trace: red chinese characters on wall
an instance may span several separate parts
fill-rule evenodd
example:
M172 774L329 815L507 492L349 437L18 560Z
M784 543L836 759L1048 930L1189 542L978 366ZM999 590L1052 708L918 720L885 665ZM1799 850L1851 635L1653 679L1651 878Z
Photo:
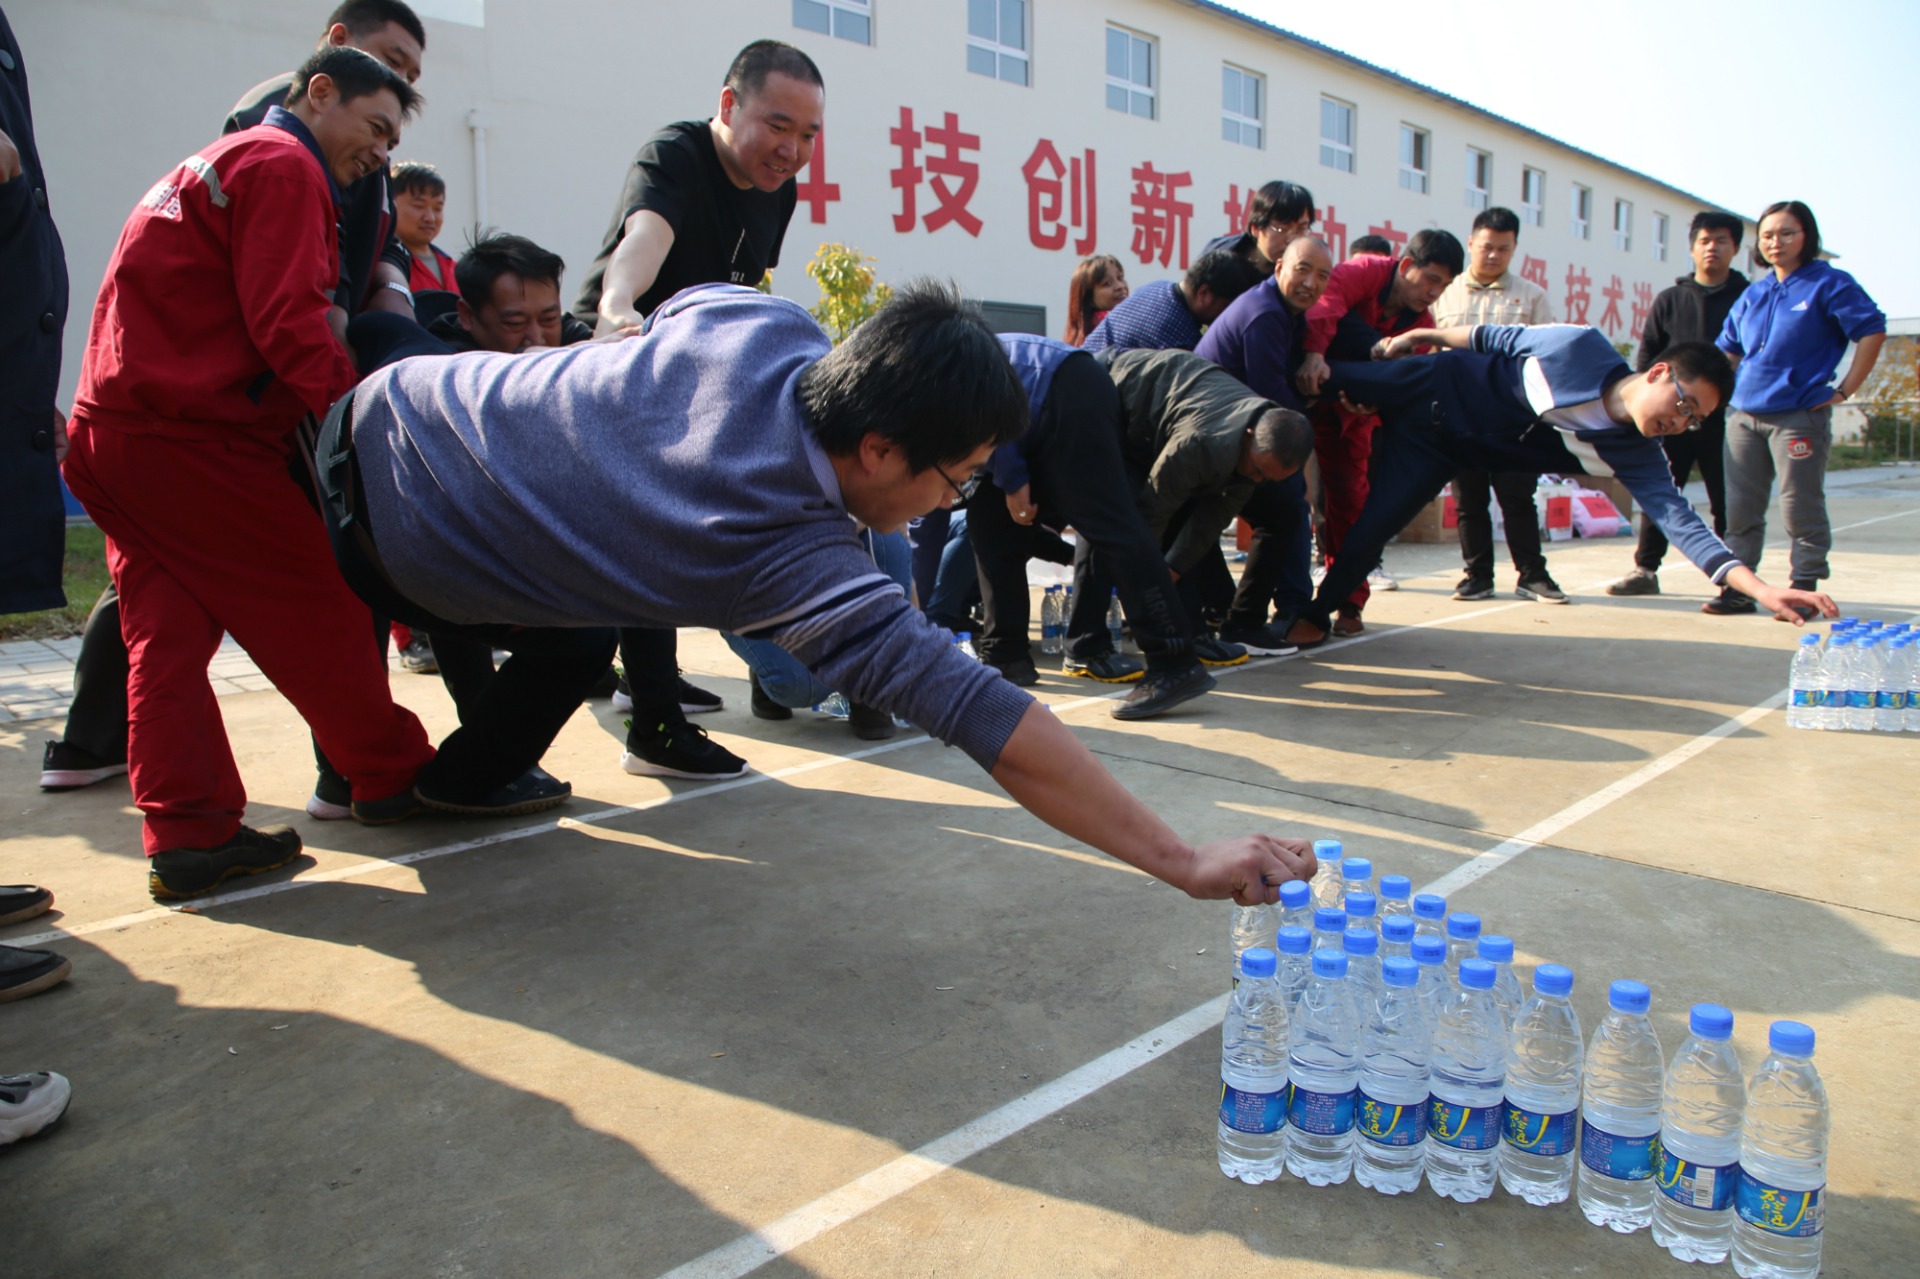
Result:
M1389 217L1383 225L1376 225L1368 227L1368 234L1382 237L1390 242L1396 256L1403 250L1409 237L1408 232L1394 227Z
M1239 184L1230 184L1228 194L1221 207L1228 221L1223 234L1236 236L1248 232L1251 216L1251 204L1256 188L1249 186L1243 195Z
M891 183L900 193L902 203L892 219L895 231L910 232L919 221L928 233L950 224L956 224L976 238L985 224L968 208L979 182L979 162L965 158L965 153L979 151L980 137L960 130L957 113L945 112L942 125L930 125L923 131L915 127L912 108L900 107L899 123L890 130L889 142L899 150L899 161L891 171ZM924 178L936 205L922 220L919 215L918 192ZM919 155L923 146L939 150L922 161Z
M1606 301L1606 305L1596 327L1603 329L1611 336L1617 335L1623 323L1619 304L1626 294L1621 278L1615 273L1602 291L1602 296Z
M1148 161L1132 169L1133 252L1143 265L1158 261L1163 268L1173 265L1177 248L1178 265L1183 271L1189 264L1189 228L1194 205L1180 198L1180 191L1192 184L1191 172L1160 172Z
M1520 272L1521 277L1533 283L1544 291L1550 290L1548 266L1546 260L1525 255Z
M1654 289L1651 283L1642 281L1633 285L1633 295L1631 324L1631 334L1637 339L1639 335L1644 333L1646 322L1650 314L1654 297Z
M1585 269L1569 265L1565 279L1567 290L1565 301L1566 320L1570 323L1586 324L1591 298L1591 279Z
M1070 229L1080 233L1074 240L1074 252L1083 256L1095 251L1098 230L1097 209L1096 154L1090 149L1064 163L1056 147L1049 139L1039 140L1021 170L1028 192L1028 232L1031 245L1042 250L1057 251L1066 245Z
M1329 204L1324 209L1320 223L1320 234L1327 244L1330 254L1336 264L1346 259L1348 225L1337 218L1335 206Z
M808 207L810 220L814 224L824 224L827 219L827 205L841 201L841 187L827 179L825 136L824 131L816 136L812 159L796 183L797 202Z

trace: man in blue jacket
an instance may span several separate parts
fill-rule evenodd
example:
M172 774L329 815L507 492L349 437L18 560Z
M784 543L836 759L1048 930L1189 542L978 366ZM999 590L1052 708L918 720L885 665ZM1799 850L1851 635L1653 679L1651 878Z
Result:
M1586 325L1480 326L1416 330L1379 342L1374 363L1336 363L1329 384L1355 402L1378 406L1392 444L1379 452L1368 500L1348 540L1349 553L1337 559L1289 639L1310 644L1326 636L1334 607L1361 581L1383 547L1464 467L1616 475L1669 540L1714 582L1746 593L1783 621L1801 622L1797 604L1837 617L1834 601L1817 592L1768 586L1715 536L1676 489L1658 438L1696 428L1729 397L1734 376L1725 356L1707 343L1677 343L1643 373L1633 373L1604 336ZM1404 359L1423 343L1452 353Z

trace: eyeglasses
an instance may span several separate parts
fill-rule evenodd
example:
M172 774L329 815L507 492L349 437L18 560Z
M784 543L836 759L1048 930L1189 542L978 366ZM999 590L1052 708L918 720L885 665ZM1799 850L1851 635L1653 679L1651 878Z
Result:
M1670 371L1677 407L1687 415L1686 430L1690 432L1700 430L1703 425L1703 417L1696 402L1686 393L1676 374Z
M968 475L965 480L957 482L936 462L934 468L956 493L958 501L965 501L971 497L986 477L985 471L976 471Z

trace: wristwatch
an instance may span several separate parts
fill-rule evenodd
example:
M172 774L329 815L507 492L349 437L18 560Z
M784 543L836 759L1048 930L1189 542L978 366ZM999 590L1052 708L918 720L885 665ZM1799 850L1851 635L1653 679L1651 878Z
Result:
M410 304L414 301L413 292L405 285L398 282L389 280L382 283L382 287L395 291L406 297Z

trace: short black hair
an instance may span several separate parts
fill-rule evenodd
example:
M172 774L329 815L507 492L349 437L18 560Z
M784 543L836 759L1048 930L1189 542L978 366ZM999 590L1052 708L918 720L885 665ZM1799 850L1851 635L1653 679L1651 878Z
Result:
M427 42L423 24L415 12L400 0L345 0L329 16L323 29L323 34L337 24L345 26L349 33L358 37L370 36L390 24L398 24L424 49Z
M1511 233L1518 237L1520 230L1520 221L1514 212L1507 208L1499 206L1494 206L1480 212L1472 221L1471 232L1477 232L1483 229L1496 234Z
M1265 275L1245 257L1229 249L1218 249L1204 254L1188 268L1183 279L1184 290L1189 297L1202 286L1209 288L1217 300L1231 302L1260 283Z
M424 162L406 161L392 164L389 175L390 189L394 195L413 193L428 195L443 195L447 192L445 180L434 166Z
M1407 244L1404 257L1418 266L1439 266L1457 276L1465 269L1465 253L1460 241L1449 232L1437 229L1426 229L1413 233Z
M1779 213L1784 213L1794 218L1799 224L1807 241L1798 260L1803 264L1819 259L1821 248L1820 234L1817 223L1811 210L1805 203L1797 200L1775 202L1763 210L1756 222L1756 227L1769 216Z
M502 275L513 274L525 280L559 282L565 265L561 257L524 236L494 231L472 244L456 262L454 274L460 297L476 312L491 303L494 284Z
M1284 466L1294 469L1304 466L1314 449L1314 437L1312 425L1303 414L1295 410L1274 406L1263 413L1254 423L1252 443L1254 452L1273 456Z
M953 285L917 279L901 287L890 302L801 375L798 392L810 431L830 456L854 454L870 431L903 449L909 469L918 474L937 464L965 459L987 444L997 445L1022 437L1029 425L1028 397L1000 342L975 305L965 300Z
M1690 247L1703 231L1726 230L1730 232L1734 248L1739 249L1744 235L1744 221L1737 215L1728 212L1711 210L1697 213L1689 224L1688 243Z
M749 98L761 90L769 74L778 73L824 88L823 78L817 66L807 54L791 44L771 39L761 39L748 44L736 56L729 68L724 83L740 99Z
M284 105L291 107L305 100L313 76L325 74L334 83L343 102L374 94L384 89L391 89L398 100L403 120L411 119L422 101L421 95L397 73L373 56L357 48L326 46L310 55L295 73Z
M1370 234L1355 238L1350 244L1350 254L1365 253L1393 257L1393 246L1385 236Z
M1249 228L1256 229L1298 221L1303 216L1311 218L1315 211L1313 198L1308 188L1289 181L1278 180L1265 183L1252 196L1249 203Z
M1719 390L1721 407L1725 407L1731 399L1735 382L1734 369L1726 354L1711 342L1688 341L1672 344L1659 353L1655 362L1670 364L1678 378L1688 381L1704 379L1710 382Z

